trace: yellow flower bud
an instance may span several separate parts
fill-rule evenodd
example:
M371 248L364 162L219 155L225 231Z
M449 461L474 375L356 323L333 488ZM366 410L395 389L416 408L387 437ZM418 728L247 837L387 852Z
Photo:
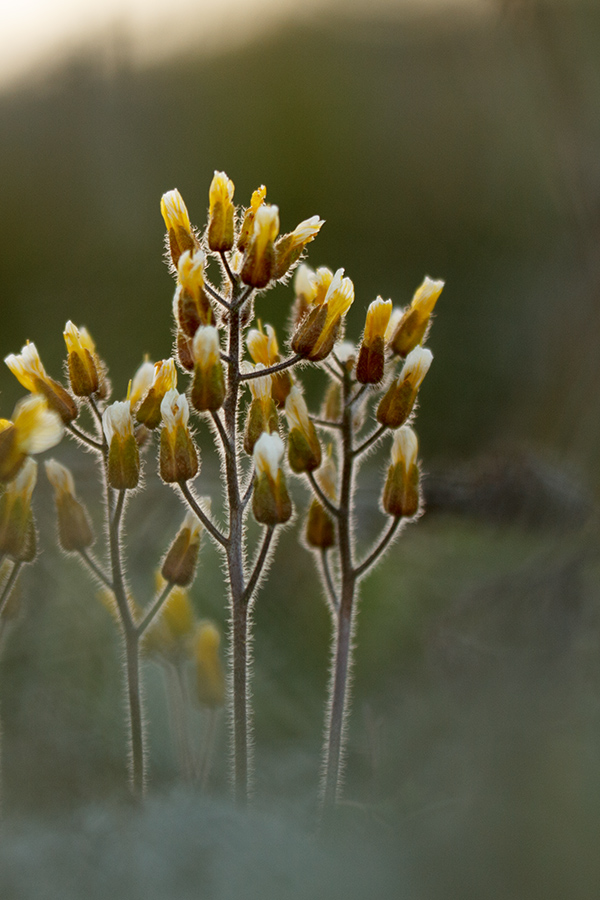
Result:
M208 621L202 621L198 625L194 641L194 654L197 678L196 682L198 699L201 704L210 708L222 706L225 700L225 676L219 654L220 638L219 631L213 623Z
M405 310L390 339L389 346L394 354L405 357L418 345L424 343L430 324L432 312L444 286L444 280L432 280L427 276L414 295L410 306Z
M256 190L252 194L250 207L245 212L239 237L237 247L238 251L244 252L247 247L250 237L253 231L255 215L257 211L264 203L266 195L266 187L263 185Z
M161 435L159 461L161 478L167 483L184 482L194 478L199 470L199 461L197 451L188 427L189 415L189 405L186 397L175 390L170 390L165 395L161 405L161 410L163 425Z
M207 235L209 249L215 252L224 252L232 249L234 238L234 207L233 202L234 184L224 172L215 171L209 190L209 219Z
M79 330L70 320L65 325L64 337L68 354L67 362L71 387L76 396L88 397L95 393L105 397L106 391L104 367L96 352L94 343L88 331L83 327Z
M199 249L192 255L189 251L185 251L180 257L178 267L178 284L174 299L174 313L179 329L186 335L193 338L197 329L201 325L213 325L215 321L213 310L207 293L204 287L204 274L205 254Z
M252 455L257 440L263 432L269 433L278 432L278 419L277 410L271 394L271 375L250 379L248 383L252 395L252 399L247 416L244 437L244 449L247 454ZM263 368L262 364L258 363L255 368L257 371Z
M140 468L139 451L135 436L129 401L115 402L106 408L102 417L103 428L109 448L108 465L108 480L110 485L117 490L133 489L138 485Z
M309 472L318 468L321 463L321 449L314 425L309 418L306 403L298 387L294 386L291 390L285 404L285 414L289 425L288 448L288 461L293 471L297 473Z
M420 386L431 364L433 356L430 350L419 347L414 348L407 357L399 377L394 380L381 400L377 410L377 418L379 422L389 428L398 428L406 422L413 409Z
M247 344L251 357L255 364L259 363L267 367L272 366L281 361L276 334L273 326L267 324L263 327L259 320L258 329L252 329L248 332ZM279 408L283 408L286 399L293 383L291 373L285 370L271 375L271 394L274 401Z
M131 409L135 409L139 403L147 393L153 382L155 373L155 364L149 361L148 355L145 355L144 361L136 371L132 379L129 397Z
M274 525L284 523L291 517L292 507L285 480L280 464L284 451L284 446L280 437L276 434L263 433L257 441L254 448L253 455L255 468L255 481L253 495L253 513L256 521L266 525Z
M200 246L192 229L187 209L179 191L175 189L164 194L161 200L161 211L167 230L168 246L173 265L176 271L181 254L186 251L192 253Z
M158 361L154 366L153 381L142 400L136 413L136 421L150 429L154 429L161 423L161 404L167 392L175 389L177 384L177 373L175 363L173 359Z
M202 528L200 521L192 512L188 512L181 527L164 559L161 568L161 575L167 582L184 587L189 586L194 580L200 547Z
M327 549L335 544L335 525L330 515L319 500L314 498L310 506L306 522L306 540L309 546L321 549ZM327 449L327 453L322 465L316 474L316 478L323 492L331 501L335 502L337 495L337 472L332 453L333 449L331 443Z
M191 403L197 411L216 410L222 406L226 394L223 366L220 360L220 347L218 330L212 326L200 326L193 338L194 376L191 391Z
M53 459L45 462L46 475L53 487L58 521L58 533L59 543L63 550L70 552L79 552L94 544L94 536L86 509L76 497L73 478L70 470Z
M364 333L357 362L356 375L357 381L363 384L378 384L382 379L384 374L385 356L385 334L392 311L392 300L384 301L379 297L368 306Z
M288 272L298 261L307 244L317 236L324 222L317 215L303 221L290 233L280 237L275 246L275 257L273 277L279 279L285 276Z
M385 512L394 517L413 517L418 513L420 505L419 480L419 470L417 462L418 442L415 432L408 426L403 426L396 431L391 451L392 463L389 468L382 498L382 504Z
M35 344L29 342L23 347L20 355L10 354L5 358L5 362L21 384L26 390L43 395L46 399L49 407L58 413L65 425L71 422L78 416L78 408L73 398L63 386L48 376L42 364Z
M354 287L351 279L343 277L344 269L339 269L331 281L322 303L315 302L310 310L296 327L292 340L292 347L295 352L304 357L313 361L319 361L325 358L331 352L340 332L343 318L354 300Z
M10 481L16 477L25 462L27 456L43 452L59 443L64 433L63 425L57 413L49 409L46 399L37 393L20 401L15 408L12 421L0 418L0 482Z
M273 205L262 205L257 210L254 218L253 229L249 239L240 275L243 282L248 285L257 288L264 288L273 277L274 265L274 242L279 230L279 220L278 207Z
M31 507L31 499L37 478L37 463L27 458L15 479L9 482L5 487L4 492L0 498L0 555L7 555L16 562L31 562L36 556L36 538L35 527Z

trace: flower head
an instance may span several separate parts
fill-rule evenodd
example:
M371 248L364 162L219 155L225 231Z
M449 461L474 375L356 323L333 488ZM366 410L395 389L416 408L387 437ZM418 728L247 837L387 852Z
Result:
M26 390L43 395L52 409L56 411L66 425L78 416L78 409L74 400L65 388L47 375L34 343L27 342L19 355L11 354L5 358L5 362L21 384Z
M199 247L198 241L192 229L188 212L182 197L178 190L174 189L165 193L161 200L161 211L167 230L168 247L175 272L181 255L186 250L192 252Z
M215 252L224 252L232 249L234 237L234 208L233 204L234 184L224 172L215 171L209 190L209 221L207 235L208 244L210 249Z
M0 419L0 482L14 479L25 462L27 456L43 452L59 443L65 430L58 414L49 408L46 399L38 394L33 394L19 402L15 408L12 420Z
M406 422L413 409L420 386L431 364L433 357L432 352L419 346L412 350L406 359L399 377L394 380L381 400L377 410L377 418L380 423L390 428L398 428Z
M134 426L129 401L121 402L117 401L106 408L102 417L103 428L109 449L108 464L108 479L111 486L117 490L133 489L138 485L140 469L139 451L134 432Z
M400 356L405 357L418 345L424 342L429 328L432 312L444 286L444 280L433 280L427 276L416 292L409 307L404 311L391 336L389 344L392 352Z

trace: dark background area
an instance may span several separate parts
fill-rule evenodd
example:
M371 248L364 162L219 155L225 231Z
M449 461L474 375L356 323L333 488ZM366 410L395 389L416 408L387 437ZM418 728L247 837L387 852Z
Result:
M150 665L146 674L152 757L152 799L143 817L123 804L124 739L118 648L112 624L77 565L55 551L49 487L41 482L35 498L43 555L23 580L22 614L7 633L1 665L3 802L8 836L0 852L6 897L84 896L172 897L207 896L594 898L600 888L600 693L596 498L600 441L600 232L600 10L595 3L501 2L480 14L465 11L352 21L339 11L209 59L199 50L146 69L132 65L125 35L85 48L0 95L0 355L34 340L50 373L59 377L64 356L62 333L67 318L90 328L121 398L145 351L155 360L170 355L172 282L164 264L160 195L177 186L196 225L204 226L213 169L224 169L235 183L237 203L263 182L286 231L316 212L327 222L308 253L310 265L343 266L357 288L346 336L358 339L367 305L379 294L404 306L425 274L446 280L429 343L435 358L422 390L418 419L429 513L403 536L362 590L346 793L336 840L312 839L330 626L309 558L292 529L283 536L272 575L257 601L254 675L257 803L248 824L228 807L226 729L222 721L210 798L187 797L178 785L159 674ZM128 521L133 589L141 594L153 589L147 559L159 559L180 520L178 500L149 474L147 491L133 501ZM202 575L192 593L198 612L227 626L218 556L205 542ZM361 542L376 534L384 453L364 467L357 497ZM93 509L100 486L88 458L63 445L54 454L73 465L81 494ZM283 334L293 296L289 285L260 298L256 312ZM218 468L204 430L205 460L197 490L219 498ZM0 374L2 415L8 416L22 391L8 371ZM319 375L309 381L313 398L323 386ZM307 499L298 486L294 497L301 512Z

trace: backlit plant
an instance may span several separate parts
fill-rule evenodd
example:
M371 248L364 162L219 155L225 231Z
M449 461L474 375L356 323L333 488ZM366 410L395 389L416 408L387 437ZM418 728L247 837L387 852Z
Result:
M391 301L378 298L367 307L363 338L356 344L343 341L346 314L355 300L354 286L343 270L311 269L299 260L324 224L316 215L281 236L278 207L267 203L264 186L255 191L246 210L233 206L234 184L223 172L216 172L210 187L208 224L203 233L192 227L185 203L176 189L163 195L161 209L166 226L168 263L176 282L173 304L175 335L173 356L153 364L146 360L115 402L105 366L88 332L68 321L64 331L69 388L48 376L32 343L5 361L30 395L19 403L11 420L0 420L0 553L12 563L4 568L0 604L6 606L22 566L36 559L36 532L30 504L38 470L32 456L58 444L64 432L95 456L102 473L106 548L92 553L95 537L88 514L78 496L71 471L55 460L46 461L46 472L55 492L58 543L66 553L77 555L102 589L103 600L113 613L124 644L130 739L130 783L136 797L144 794L147 766L141 684L141 654L159 661L165 673L175 744L182 774L190 781L207 781L211 738L198 756L187 731L184 700L190 659L195 663L196 695L207 711L207 735L214 733L216 709L225 701L230 711L234 798L246 802L251 777L249 679L250 614L259 586L264 582L280 530L292 520L293 506L288 484L289 473L305 481L312 495L303 523L303 542L313 554L333 621L332 663L323 760L322 804L332 809L340 792L355 614L360 580L376 565L404 524L422 512L417 439L411 425L419 389L433 358L423 346L443 283L426 278L406 310L394 310ZM186 511L183 523L161 563L155 596L141 606L127 582L127 550L121 534L129 496L142 488L141 470L157 456L161 481L177 490ZM202 530L215 542L224 560L229 600L229 677L225 688L219 653L220 636L213 623L197 621L187 592L196 575ZM392 457L382 487L380 508L387 521L373 547L363 551L356 546L355 478L365 457L389 435ZM219 448L225 508L223 524L212 514L210 500L197 494L201 459L190 421L192 415ZM269 313L263 294L294 272L294 301L287 352L281 352L274 326L260 323ZM321 411L311 414L304 396L300 373L305 366L318 367L326 381ZM247 519L251 514L263 531L250 553Z

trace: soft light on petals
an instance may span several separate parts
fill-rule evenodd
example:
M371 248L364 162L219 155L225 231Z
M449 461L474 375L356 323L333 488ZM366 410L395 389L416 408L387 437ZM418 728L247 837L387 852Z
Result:
M116 401L105 409L102 418L103 428L109 447L115 434L122 439L133 434L133 423L131 412L130 401Z
M13 415L13 420L17 433L18 448L24 453L29 454L41 453L59 443L65 430L58 414L48 408L47 401L41 396L35 394L20 401L15 408Z
M284 444L280 437L276 434L269 434L264 432L256 442L254 449L253 456L255 466L257 474L268 474L274 479L276 478L284 452Z
M397 464L402 463L406 472L416 463L418 451L418 441L415 431L409 426L401 426L395 433L391 451L391 455L393 464Z

